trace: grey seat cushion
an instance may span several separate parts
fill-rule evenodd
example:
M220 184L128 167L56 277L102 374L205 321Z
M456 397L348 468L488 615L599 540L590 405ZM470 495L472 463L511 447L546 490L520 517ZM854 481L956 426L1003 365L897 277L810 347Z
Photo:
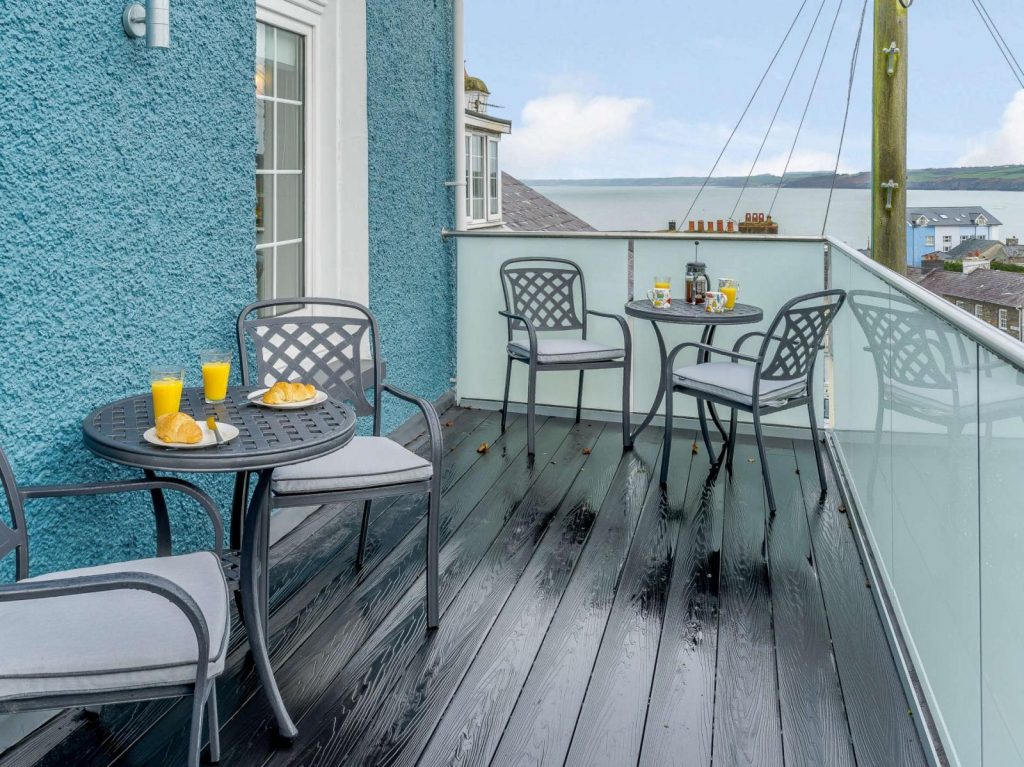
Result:
M596 362L611 361L623 358L626 354L623 348L609 346L588 340L576 339L546 339L537 341L538 363L545 364L580 362ZM507 345L508 353L518 358L529 359L529 341L514 340Z
M673 371L675 384L694 391L707 393L728 400L729 399L751 407L754 377L754 366L740 363L721 362L697 364L682 367ZM789 398L803 395L806 388L806 379L774 381L761 380L759 388L759 398L761 406L777 406L785 403Z
M134 590L119 590L96 593L0 603L0 700L35 696L125 690L195 682L198 651L194 630L182 611L160 595ZM150 573L172 581L193 597L206 619L211 641L209 674L214 677L223 671L229 632L228 590L219 559L209 551L186 555L140 560L52 573L23 581L27 582L126 572Z
M284 495L350 490L401 484L427 480L433 476L433 468L430 462L388 438L357 436L345 447L316 459L276 469L274 473L273 492Z

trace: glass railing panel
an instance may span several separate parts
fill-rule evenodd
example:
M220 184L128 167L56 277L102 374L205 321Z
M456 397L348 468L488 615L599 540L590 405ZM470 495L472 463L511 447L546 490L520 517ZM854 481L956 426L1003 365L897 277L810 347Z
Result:
M713 344L730 350L741 335L754 330L765 331L782 304L800 294L822 290L824 286L824 258L823 243L814 241L767 241L718 239L700 239L698 259L706 264L711 284L716 290L719 277L732 277L740 282L739 301L763 308L764 319L761 323L717 328ZM680 236L678 240L636 240L634 247L634 294L641 299L653 284L655 276L671 275L674 298L684 295L685 263L694 260L694 239ZM634 410L648 410L657 390L660 369L656 337L649 322L634 320ZM702 327L660 324L668 348L685 341L700 341ZM806 409L796 408L765 417L764 422L807 427ZM673 413L678 416L696 417L696 402L690 397L676 396ZM823 395L823 368L820 360L815 378L817 389L816 405L821 419ZM696 354L688 350L680 353L676 365L693 364ZM742 349L746 353L757 353L757 342L751 341ZM750 420L746 414L741 414L741 420Z
M505 308L498 269L505 260L513 258L564 258L577 262L584 272L588 297L588 308L622 314L627 298L628 272L627 240L491 237L462 237L457 241L457 304L458 318L457 371L459 396L463 400L482 400L501 403L506 367L507 323L497 312ZM585 373L584 407L621 412L621 371L599 370ZM538 376L537 401L540 405L575 406L578 376L575 372L549 372ZM602 318L590 318L588 338L621 347L623 337L616 322ZM510 400L523 403L526 398L526 365L516 363L513 367ZM575 333L550 333L543 337L580 337Z
M847 292L846 304L836 317L832 329L832 365L826 372L832 405L832 429L841 448L849 485L857 497L868 537L876 553L884 578L891 581L893 552L892 461L891 410L886 408L885 372L890 368L891 354L888 336L881 323L889 312L891 304L890 287L862 269L843 254L834 250L831 262L831 285Z
M1024 372L983 350L981 358L978 383L980 420L979 461L981 484L980 544L981 562L982 728L984 764L989 765L1024 765L1024 662L1021 647L1024 634L1024 430Z

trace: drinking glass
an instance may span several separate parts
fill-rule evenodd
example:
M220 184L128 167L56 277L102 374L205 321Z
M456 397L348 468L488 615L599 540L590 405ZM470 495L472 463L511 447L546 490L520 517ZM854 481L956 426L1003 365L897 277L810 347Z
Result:
M232 358L232 352L218 349L202 351L200 355L205 401L207 403L220 403L226 399Z
M179 412L185 372L181 367L167 366L151 368L151 390L153 406L154 421L162 415Z
M719 279L719 291L725 294L726 298L725 309L731 311L734 307L737 299L739 284L735 279L723 277Z

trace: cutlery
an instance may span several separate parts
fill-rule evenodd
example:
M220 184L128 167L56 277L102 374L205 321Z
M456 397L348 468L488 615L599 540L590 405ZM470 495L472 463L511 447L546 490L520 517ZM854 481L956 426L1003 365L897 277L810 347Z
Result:
M225 443L217 425L215 418L211 416L207 418L206 423L208 428L215 434L216 442L218 444Z

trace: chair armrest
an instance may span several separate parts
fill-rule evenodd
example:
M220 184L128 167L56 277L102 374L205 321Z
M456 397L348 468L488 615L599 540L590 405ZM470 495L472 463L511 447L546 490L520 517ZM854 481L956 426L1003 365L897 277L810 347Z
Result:
M525 327L528 334L531 353L531 358L535 357L537 345L537 332L531 321L524 316L503 310L497 312L509 320L509 331L510 339L513 328L513 323L516 321L522 322Z
M400 389L388 383L383 383L381 392L387 392L398 398L415 405L420 409L427 423L431 447L431 459L435 472L435 477L439 477L443 447L443 439L439 419L436 410L430 402L422 398Z
M768 336L767 332L759 331L752 331L741 336L736 342L733 347L733 352L738 352L746 342L749 339L758 337L763 338L770 338L777 341L783 341L784 339L778 336Z
M671 350L666 358L669 370L673 369L675 358L679 352L686 348L695 348L729 357L735 360L742 360L754 363L760 362L761 358L743 354L736 351L732 351L697 342L685 342L678 345Z
M20 582L0 587L0 603L41 599L84 594L123 590L137 590L149 592L164 598L177 608L191 624L197 640L198 647L197 682L205 686L210 656L210 638L208 626L200 608L190 594L168 579L148 573L127 571L118 573L64 578L41 581Z
M627 353L626 357L628 360L631 344L631 336L628 324L626 320L623 316L617 314L588 309L586 314L604 318L612 319L618 322L623 335L624 343L624 347Z
M215 551L218 557L223 556L223 523L216 504L210 496L194 485L182 480L170 478L149 480L132 480L74 485L32 486L21 488L19 492L23 500L115 494L130 492L162 490L175 490L190 496L199 503L210 519L214 529L215 539Z

